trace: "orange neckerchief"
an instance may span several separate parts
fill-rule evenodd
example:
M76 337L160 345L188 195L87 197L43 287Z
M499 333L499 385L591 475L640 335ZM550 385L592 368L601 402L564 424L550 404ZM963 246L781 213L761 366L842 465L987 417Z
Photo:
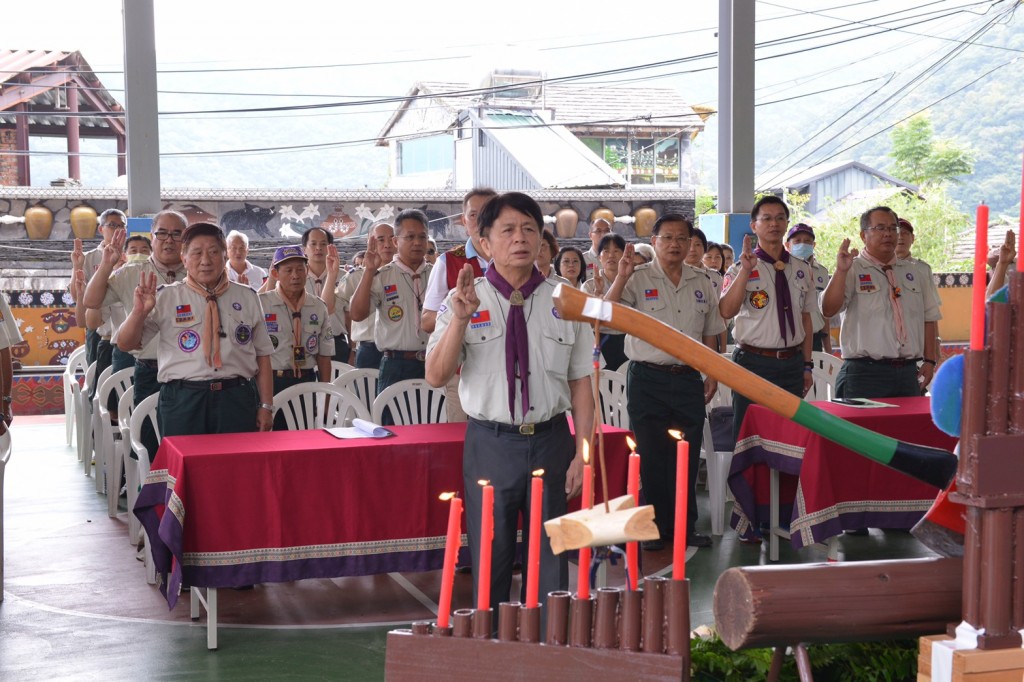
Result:
M885 275L891 288L890 297L894 318L896 337L901 346L906 343L907 337L902 306L900 299L901 290L896 281L893 266L897 260L895 255L886 263L869 254L865 248L860 254L869 262L881 268Z
M186 275L184 282L191 289L205 298L207 302L207 307L202 330L202 342L204 349L204 355L208 364L215 368L220 369L222 365L220 354L220 337L223 332L217 304L217 298L227 291L230 285L225 270L212 290L192 279L191 275Z

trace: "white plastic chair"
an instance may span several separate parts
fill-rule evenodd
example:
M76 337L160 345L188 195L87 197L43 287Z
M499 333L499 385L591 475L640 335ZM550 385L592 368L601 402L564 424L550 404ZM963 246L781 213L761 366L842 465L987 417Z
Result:
M3 505L4 473L6 465L10 458L12 451L12 439L10 429L7 429L0 437L0 602L3 602L4 572L4 534L3 511Z
M727 482L733 454L732 450L725 451L715 450L709 417L705 422L701 457L706 461L708 478L707 485L709 496L712 535L723 535L726 524L726 505L728 498L728 489ZM717 392L707 407L709 412L714 407L732 406L732 390L727 386L719 383Z
M136 406L129 421L129 436L130 448L136 452L138 459L136 464L140 485L144 483L150 469L150 454L142 442L141 435L143 426L147 420L151 422L158 444L161 439L157 416L157 407L159 399L159 393L153 393ZM156 575L148 536L143 532L145 547L145 557L146 579L149 584L156 584ZM134 516L134 503L129 503L129 514Z
M83 462L84 472L87 476L91 474L93 443L93 401L88 398L94 386L98 385L98 378L96 374L96 363L92 362L87 369L84 382L79 393L79 402L76 412L76 417L78 432L79 459Z
M375 423L381 423L385 409L389 410L394 424L401 425L440 423L447 423L446 392L444 388L434 388L423 379L412 379L395 383L381 391L373 402L372 416Z
M75 393L76 389L80 392L81 386L78 380L78 373L84 374L87 369L86 356L86 349L84 345L75 349L68 358L63 375L64 408L67 446L71 446L75 423L75 417L77 397Z
M359 398L365 405L368 412L372 414L373 403L377 396L377 383L379 370L371 368L356 368L342 374L331 382L335 386L348 390Z
M111 398L118 404L126 388L132 385L134 372L134 368L126 368L110 375L101 383L96 395L97 423L98 427L94 437L97 444L97 488L101 490L104 479L101 478L104 474L108 496L108 515L112 517L116 516L121 474L121 463L120 450L117 445L120 435L120 430L108 407Z
M117 451L115 456L119 459L125 475L127 496L129 543L133 546L137 545L141 524L132 512L134 503L138 496L139 483L138 478L138 468L135 462L131 457L130 437L130 419L135 409L134 400L134 386L127 386L118 404L118 427L120 434L120 439L114 443Z
M601 408L601 423L625 429L630 429L630 422L627 409L626 386L626 375L617 371L601 371L599 388Z
M342 361L331 360L331 366L332 374L331 372L330 382L332 382L340 377L343 373L356 369L351 365ZM323 377L320 381L324 381Z
M368 420L370 415L360 398L349 391L329 383L317 382L304 382L284 389L274 396L274 418L280 411L283 415L288 430L301 430L327 428L339 426L350 426L353 418ZM329 409L325 409L325 403L329 398Z
M818 351L814 351L811 358L814 363L813 374L813 386L806 399L822 401L831 399L835 393L835 384L838 373L842 365L842 360L834 355Z

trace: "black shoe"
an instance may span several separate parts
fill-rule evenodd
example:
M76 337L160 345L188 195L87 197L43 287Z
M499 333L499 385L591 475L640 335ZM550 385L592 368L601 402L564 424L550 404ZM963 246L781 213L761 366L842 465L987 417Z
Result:
M845 535L856 536L866 536L870 534L868 528L859 528L857 529L850 529L845 531Z
M641 542L641 548L645 551L656 552L664 550L665 544L662 540L658 539L656 540L650 540Z
M457 566L455 570L456 574L472 574L472 566Z
M687 540L687 546L702 548L712 547L712 541L711 537L700 533L695 532L688 535Z

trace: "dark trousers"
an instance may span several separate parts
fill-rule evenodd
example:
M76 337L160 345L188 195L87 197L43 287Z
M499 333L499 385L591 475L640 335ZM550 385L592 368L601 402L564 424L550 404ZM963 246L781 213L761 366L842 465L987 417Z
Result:
M566 514L565 478L569 465L575 455L575 443L563 414L555 419L551 429L528 436L500 431L470 418L466 434L463 464L465 508L469 547L473 566L479 566L482 492L478 480L488 480L494 488L494 536L492 548L491 601L496 627L498 603L509 600L519 518L522 514L522 539L524 548L529 547L529 515L532 471L544 468L543 521ZM542 537L539 582L540 604L544 603L549 592L568 589L568 565L566 553L555 557L546 538ZM525 591L529 570L528 562L524 562L520 600L525 602ZM473 604L476 604L477 583L474 579Z
M689 444L688 476L687 535L692 535L698 515L695 492L706 410L703 395L703 382L699 373L673 374L649 368L634 362L629 365L626 384L628 412L641 457L641 482L644 499L655 507L655 521L663 540L672 540L675 520L675 484L677 472L677 441L668 434L669 429L680 429Z
M248 380L237 386L217 391L201 388L190 388L177 381L161 384L158 411L161 432L163 436L248 432L256 431L256 414L258 403L258 395L252 380Z
M423 379L425 375L425 363L421 360L391 357L382 356L377 384L377 393L380 394L385 388L398 382L410 379ZM385 409L382 415L382 425L392 425L396 423L389 409Z
M135 366L136 362L135 357L130 354L123 351L115 345L112 349L112 356L111 361L112 373L115 373L121 370Z
M364 341L359 343L356 353L356 359L355 368L368 368L379 369L382 357L382 353L373 342Z
M788 359L778 359L747 352L738 347L733 352L733 361L740 366L802 399L803 393L804 361L801 352ZM746 411L751 401L734 390L733 395L734 412L733 431L734 438L738 438L739 431Z
M348 364L351 358L351 347L348 335L341 334L334 337L335 347L334 360Z
M134 397L134 403L136 407L146 398L158 392L160 385L157 380L157 368L155 360L134 359L134 373L133 377ZM146 447L149 458L151 462L155 459L158 443L155 430L148 420L143 425L140 436L142 444ZM137 459L137 453L132 452L133 457Z
M93 387L92 395L90 395L90 401L94 396L99 387L99 378L103 371L112 366L112 345L108 339L98 338L96 345L96 380ZM115 400L112 406L108 403L108 408L116 412L117 406Z
M921 387L918 381L918 367L912 362L899 366L867 360L846 360L836 376L836 396L842 398L885 398L921 395Z
M824 344L823 346L824 339L828 336L828 332L815 332L812 337L812 351L824 352Z
M88 329L87 327L85 336L86 356L87 367L96 361L97 350L97 346L100 340L100 337L95 329Z
M601 353L605 361L605 369L612 371L617 371L628 359L624 351L625 334L601 334Z

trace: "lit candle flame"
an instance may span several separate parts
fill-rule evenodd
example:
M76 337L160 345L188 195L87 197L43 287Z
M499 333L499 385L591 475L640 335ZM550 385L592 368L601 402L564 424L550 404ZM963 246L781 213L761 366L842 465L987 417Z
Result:
M589 464L589 445L588 441L584 438L583 445L583 450L582 454L584 465Z
M537 469L532 472L532 476L537 477L542 477L544 473L544 469Z
M632 437L626 435L626 442L632 454L635 454L636 450L636 443Z
M453 498L457 496L457 492L444 492L439 495L439 499L442 501L449 501Z
M674 429L669 429L668 433L671 437L677 440L683 440L683 435L681 431Z
M486 486L489 485L489 480L484 479L480 479L479 481L478 479L478 484L482 486Z

